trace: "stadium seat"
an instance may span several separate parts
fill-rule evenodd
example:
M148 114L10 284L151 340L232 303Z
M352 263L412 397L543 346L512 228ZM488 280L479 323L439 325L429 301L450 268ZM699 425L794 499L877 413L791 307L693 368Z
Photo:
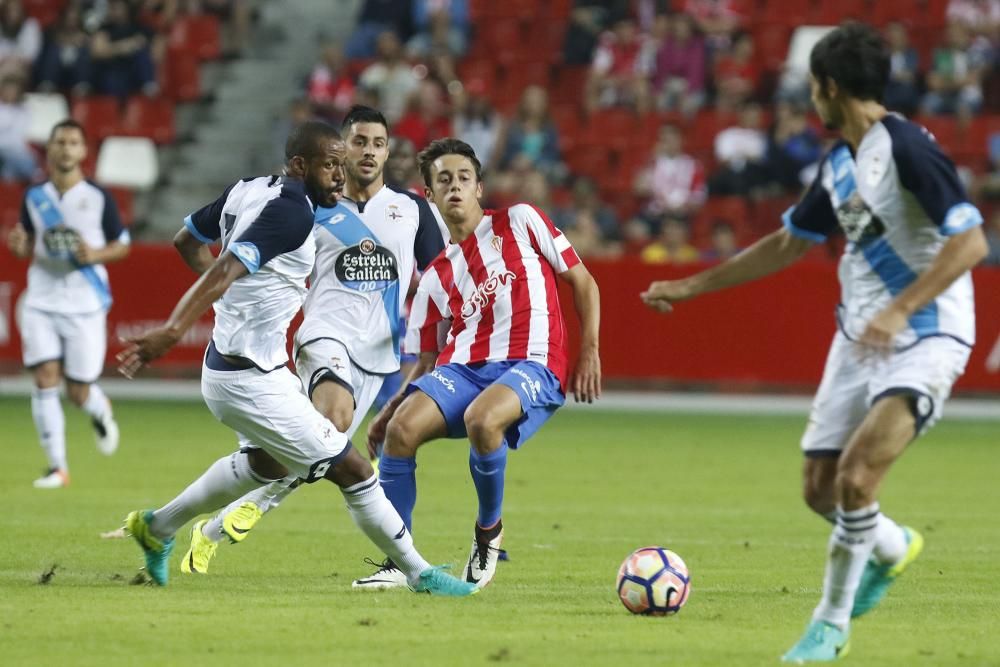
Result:
M183 17L174 22L168 37L168 43L170 50L180 49L195 56L201 61L217 59L221 54L221 43L219 19L212 15L198 14Z
M66 100L60 93L26 93L25 98L25 105L29 118L27 133L27 138L29 142L37 144L45 144L48 140L52 127L57 123L69 117L69 110Z
M108 187L107 190L117 205L122 222L126 227L130 227L134 222L134 194L132 190L126 188L116 187Z
M866 0L820 0L812 16L812 22L821 25L837 25L847 19L853 19L864 20L869 14L868 4Z
M163 67L161 87L165 95L176 102L190 102L198 100L201 96L199 64L196 56L181 50L173 50L169 52Z
M144 96L134 96L128 100L121 123L119 134L126 136L148 137L158 144L167 144L173 142L176 136L173 104L165 98L151 98Z
M474 80L481 84L483 90L489 94L493 93L497 78L497 69L495 63L489 59L466 59L458 64L458 74L461 81L468 87Z
M0 182L0 228L5 230L14 225L20 220L20 210L24 196L25 188L23 185L14 183Z
M73 97L71 105L71 116L84 127L89 139L100 141L107 137L117 133L121 122L119 101L115 98L110 96Z
M790 31L788 26L781 24L766 24L758 27L754 32L755 56L762 70L769 71L776 71L781 67L787 57Z
M22 4L26 15L35 18L43 29L47 28L56 22L64 7L67 3L67 0L22 0Z
M96 177L97 182L105 186L147 190L155 184L159 175L159 168L155 144L150 139L142 137L108 137L101 146L97 162Z

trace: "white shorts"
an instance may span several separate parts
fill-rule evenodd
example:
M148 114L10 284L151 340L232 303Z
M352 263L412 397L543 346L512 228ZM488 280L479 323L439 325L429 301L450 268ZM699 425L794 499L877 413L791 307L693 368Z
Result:
M18 323L22 345L22 356L25 367L31 368L47 361L62 360L63 374L69 380L82 383L94 383L103 371L107 342L106 311L81 314L63 314L40 310L26 306L19 312Z
M254 368L237 371L216 371L203 366L201 388L206 404L217 419L237 432L241 448L261 448L289 469L290 473L311 482L319 479L349 451L349 439L316 410L302 391L299 380L286 367L265 373Z
M971 351L969 347L951 338L937 337L926 338L909 348L885 358L861 357L867 349L848 339L839 330L831 346L820 385L814 400L807 428L800 444L807 457L838 456L874 403L882 397L897 394L906 394L914 397L918 436L929 429L942 415L944 402L950 394L952 386L963 373Z
M315 386L324 380L332 380L342 385L353 394L355 405L354 416L346 435L351 437L365 418L383 384L385 375L372 374L358 367L351 359L345 346L336 340L325 338L308 341L304 347L296 346L294 357L295 367L303 387L310 399Z

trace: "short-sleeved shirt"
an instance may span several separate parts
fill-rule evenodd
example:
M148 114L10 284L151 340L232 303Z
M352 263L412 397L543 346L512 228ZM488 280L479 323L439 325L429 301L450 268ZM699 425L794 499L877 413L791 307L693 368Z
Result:
M297 336L299 346L320 338L330 338L344 344L354 364L371 373L386 374L399 370L400 347L404 326L402 320L408 290L415 268L423 271L445 246L436 220L426 200L408 192L385 186L367 201L360 203L344 198L334 208L317 208L315 219L316 261L304 307L304 320Z
M205 243L221 241L223 253L230 252L246 266L249 275L237 279L214 305L215 319L212 340L220 354L245 357L262 370L268 371L285 365L288 360L286 345L288 327L301 306L306 293L306 280L312 270L315 259L315 244L312 232L314 209L301 181L274 176L245 179L232 185L215 201L188 216L184 224L194 236Z
M20 223L33 238L33 259L28 272L28 285L25 300L25 305L44 311L65 314L92 313L108 308L111 302L108 275L103 265L95 264L82 267L72 259L68 253L55 251L46 242L46 231L54 227L64 227L76 232L83 243L98 250L113 242L130 243L129 233L123 226L114 200L107 192L92 182L82 180L61 195L51 181L29 188L22 203Z
M948 237L982 224L984 218L969 200L952 164L926 129L891 113L868 129L854 156L846 142L838 142L825 157L815 181L798 204L784 213L783 222L792 235L819 242L840 228L848 239L839 267L842 300L838 308L838 324L849 339L857 339L874 316L929 268ZM949 336L971 346L976 336L972 279L967 271L932 301L911 316L907 328L896 338L896 348L903 348L929 336Z
M410 312L410 327L420 330L421 352L439 352L438 366L449 363L474 364L487 361L532 360L547 366L565 389L568 372L566 328L559 301L555 277L581 262L568 240L539 209L527 204L519 204L507 209L489 210L470 236L460 243L450 242L422 275ZM439 323L450 323L443 341L439 335Z

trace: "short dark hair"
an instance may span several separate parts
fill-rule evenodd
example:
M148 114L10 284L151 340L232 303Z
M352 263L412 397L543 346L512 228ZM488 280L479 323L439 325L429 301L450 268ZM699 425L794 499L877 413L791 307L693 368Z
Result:
M810 69L814 78L824 87L829 79L833 79L839 88L851 96L861 100L881 101L888 83L890 68L890 55L880 33L869 25L854 21L846 21L822 38L814 47L810 56Z
M58 130L63 129L74 129L78 130L85 141L86 141L86 132L82 124L71 118L67 118L55 124L51 129L49 138L50 142L55 136Z
M376 123L385 126L388 135L389 129L388 123L382 112L374 108L363 105L353 105L346 115L341 125L341 131L348 132L351 126L358 123Z
M431 188L431 167L434 161L445 155L454 154L468 158L474 167L477 181L482 181L482 166L473 149L469 144L458 139L450 137L436 140L419 153L418 160L422 177L426 186Z
M311 120L302 123L293 129L287 139L285 146L285 157L287 162L297 155L310 159L318 155L321 141L332 138L339 140L341 136L337 129L328 123L321 121Z

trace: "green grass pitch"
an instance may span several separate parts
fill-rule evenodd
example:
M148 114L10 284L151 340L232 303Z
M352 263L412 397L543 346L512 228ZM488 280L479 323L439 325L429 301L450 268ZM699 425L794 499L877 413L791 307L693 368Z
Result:
M828 526L808 512L799 497L801 419L563 411L509 461L504 518L510 555L490 587L471 599L439 599L403 592L352 592L349 581L370 571L361 559L377 555L352 524L334 487L323 482L296 492L240 546L222 544L208 577L183 576L176 567L188 544L187 529L179 533L168 589L129 585L142 557L132 540L100 540L97 533L116 527L128 510L162 504L236 443L200 403L116 403L123 439L119 454L106 460L94 449L89 425L77 410L66 408L73 484L67 490L39 491L30 485L43 466L26 399L0 399L0 663L7 665L481 665L772 665L798 637L819 596ZM945 421L910 449L894 470L882 494L882 505L893 517L922 529L928 541L923 557L898 582L880 608L853 625L851 665L1000 665L1000 493L997 478L998 423ZM464 442L442 441L425 447L418 460L419 499L414 524L417 544L429 560L461 568L468 553L476 507ZM683 555L693 574L693 591L685 609L672 618L634 617L624 610L613 590L617 566L632 549L651 544L665 545ZM47 585L38 579L56 565Z

